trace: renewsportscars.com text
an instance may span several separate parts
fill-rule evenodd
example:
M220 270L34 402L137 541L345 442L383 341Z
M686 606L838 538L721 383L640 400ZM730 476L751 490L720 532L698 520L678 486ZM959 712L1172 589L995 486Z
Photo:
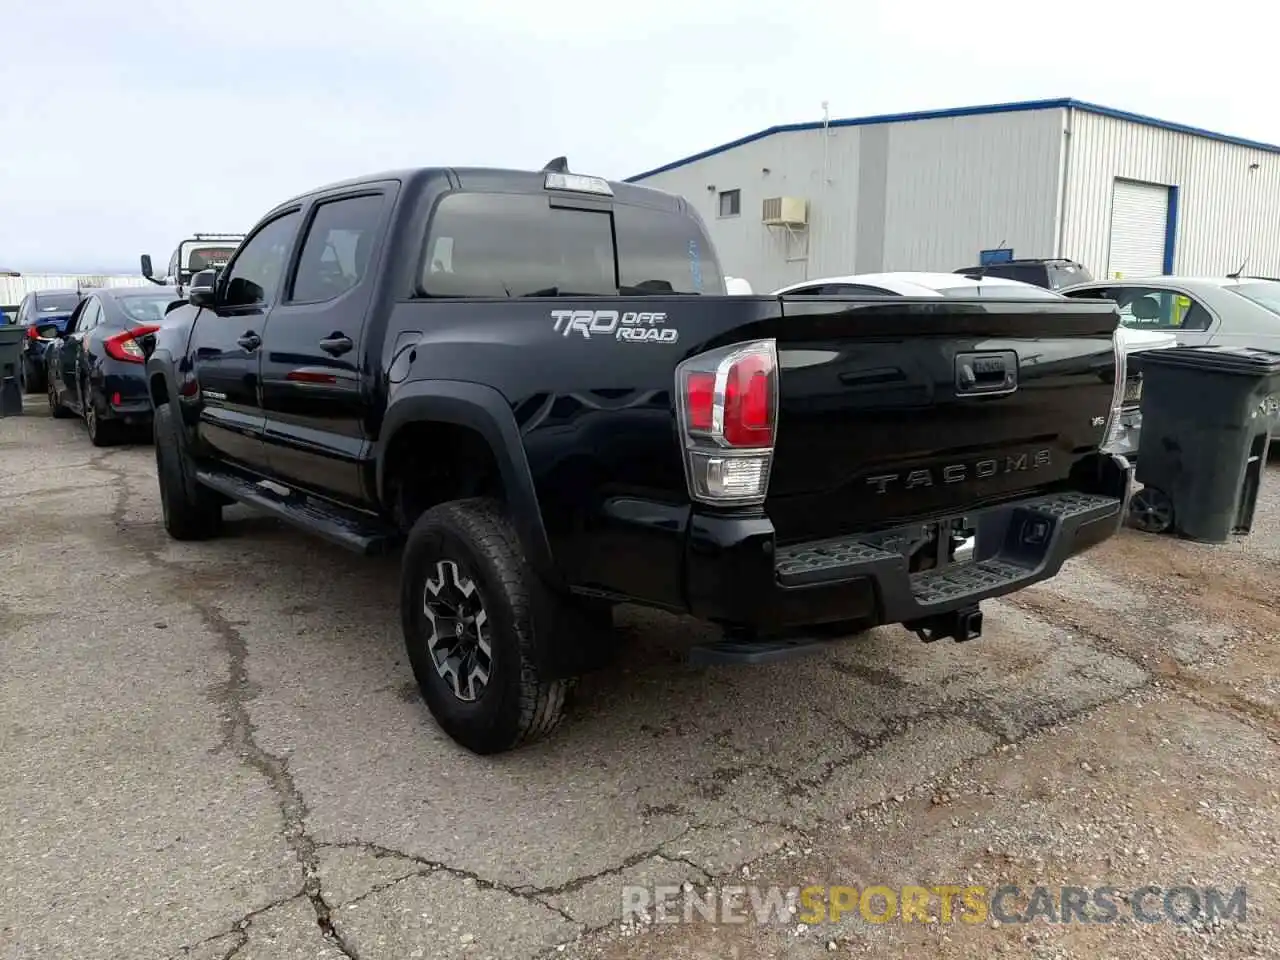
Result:
M779 924L796 922L815 925L856 918L871 923L953 923L980 924L992 921L1007 924L1028 923L1038 919L1053 923L1103 924L1121 922L1190 924L1199 921L1247 921L1247 890L1243 885L1230 889L1177 885L1032 887L937 884L930 886L834 886L780 887L729 886L700 889L677 886L626 886L622 888L622 922L690 923L694 922Z

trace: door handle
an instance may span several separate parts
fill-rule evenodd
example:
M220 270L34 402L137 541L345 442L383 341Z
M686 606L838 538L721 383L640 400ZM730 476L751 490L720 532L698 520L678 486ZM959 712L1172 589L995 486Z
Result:
M321 349L333 356L339 356L348 352L354 347L353 341L348 337L340 333L336 333L319 341L319 345Z
M252 351L256 350L260 347L262 342L260 337L253 331L248 331L235 341L247 351Z

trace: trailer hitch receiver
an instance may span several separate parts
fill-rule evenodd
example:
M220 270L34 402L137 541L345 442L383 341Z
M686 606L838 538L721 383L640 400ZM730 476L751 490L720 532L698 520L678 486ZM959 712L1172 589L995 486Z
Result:
M963 642L980 637L982 633L983 615L978 605L974 604L950 612L904 623L904 627L913 632L925 643L931 643L941 639L953 639L957 642Z

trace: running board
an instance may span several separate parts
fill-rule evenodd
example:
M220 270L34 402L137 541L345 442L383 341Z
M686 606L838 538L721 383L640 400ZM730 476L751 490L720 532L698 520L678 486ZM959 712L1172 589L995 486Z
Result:
M399 532L370 518L315 497L310 497L270 481L254 481L229 473L198 470L195 479L201 484L249 507L266 513L342 547L367 556L390 552L399 544Z
M819 637L794 637L759 639L737 639L726 637L720 640L692 647L688 654L688 663L700 666L723 665L756 665L780 662L811 655L839 643L841 638Z

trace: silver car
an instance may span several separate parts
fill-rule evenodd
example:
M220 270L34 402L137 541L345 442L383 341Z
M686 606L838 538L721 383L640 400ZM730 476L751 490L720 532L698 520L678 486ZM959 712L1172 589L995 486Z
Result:
M1245 346L1280 351L1280 282L1265 278L1231 277L1198 278L1170 276L1144 278L1103 280L1074 285L1059 291L1069 297L1102 298L1115 300L1120 308L1121 322L1129 329L1172 333L1183 346L1220 345Z

